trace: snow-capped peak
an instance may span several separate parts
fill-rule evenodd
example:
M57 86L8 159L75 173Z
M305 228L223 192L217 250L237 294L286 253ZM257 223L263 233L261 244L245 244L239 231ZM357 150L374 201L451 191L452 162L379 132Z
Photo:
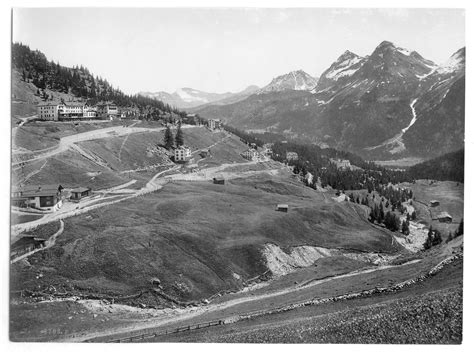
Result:
M188 88L179 88L181 89L177 89L175 93L176 93L183 101L188 102L200 101L207 104L208 100L202 97L195 95L200 93L199 92L195 90Z
M302 70L296 70L283 75L279 76L275 78L266 86L259 91L259 93L263 93L275 91L294 90L301 90L308 91L314 88L317 82L317 80Z
M455 72L461 68L465 65L465 48L462 48L455 53L444 63L439 66L436 70L437 72L442 74Z
M337 80L342 77L351 75L360 68L360 63L365 59L351 52L346 50L331 66L322 76L327 79L333 80Z

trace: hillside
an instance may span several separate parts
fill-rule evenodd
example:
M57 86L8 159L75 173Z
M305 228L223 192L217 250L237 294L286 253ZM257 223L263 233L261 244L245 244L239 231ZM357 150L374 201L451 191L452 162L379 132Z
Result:
M347 50L321 75L315 88L308 94L296 91L260 93L237 103L217 107L211 105L195 111L205 118L221 118L229 125L249 130L265 131L282 134L287 137L353 152L372 160L391 160L409 157L430 158L462 148L464 131L464 75L465 51L461 48L446 64L438 65L424 58L416 52L399 47L385 40L369 56L361 57Z
M20 43L12 43L12 83L13 115L21 114L25 106L28 113L34 112L33 108L37 103L50 100L78 100L92 104L102 101L112 101L123 107L137 107L143 112L145 118L157 117L164 114L174 114L184 116L185 113L158 100L135 95L127 95L115 88L105 79L92 75L87 68L77 66L69 68L48 60L44 54L37 50L32 50L27 46Z
M464 182L464 149L458 151L446 154L413 166L408 169L409 174L417 179L432 179L441 181L446 180L460 182Z

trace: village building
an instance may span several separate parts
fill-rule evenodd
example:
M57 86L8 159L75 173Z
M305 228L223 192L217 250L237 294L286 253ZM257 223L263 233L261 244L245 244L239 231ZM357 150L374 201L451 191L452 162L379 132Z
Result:
M272 148L273 144L271 143L267 143L265 144L264 144L262 148L263 148L262 153L264 155L269 156L273 154Z
M210 156L210 149L206 150L201 150L199 153L199 154L201 158L206 158L209 154Z
M432 207L436 207L440 205L440 202L436 200L431 200L430 202L430 206Z
M347 169L351 169L351 165L349 160L337 159L332 159L331 157L330 161L334 164L336 165L337 169L341 169L343 170Z
M222 129L222 122L218 119L209 119L208 122L208 126L210 130L218 130Z
M213 178L213 183L215 184L219 184L223 185L225 184L225 180L224 177L220 176L216 177Z
M76 102L67 102L58 106L58 110L59 120L77 119L82 118L83 118L83 113L85 105L84 103Z
M250 160L256 159L258 157L258 153L257 150L253 149L249 149L240 154L245 158L245 159Z
M286 160L290 161L291 160L297 160L298 158L298 154L295 152L287 152L286 155Z
M451 223L452 221L452 216L447 213L447 212L444 211L440 213L436 218L439 222L444 223Z
M89 119L96 118L97 116L97 109L94 107L89 107L85 106L83 110L83 118Z
M15 189L12 190L11 202L15 206L29 208L53 208L61 199L62 185L35 185L33 186L27 186Z
M288 212L288 204L278 204L276 210L282 212Z
M185 146L178 146L174 151L174 158L175 162L183 162L188 161L191 157L191 150L189 147Z
M97 105L97 116L103 119L108 119L112 120L118 117L118 107L114 103L108 102L106 103L101 103Z
M49 102L45 103L42 103L37 106L38 118L42 120L44 120L57 121L59 116L58 113L58 108L59 104L54 102Z
M91 188L85 187L78 187L80 188L73 189L71 190L71 194L69 198L70 200L75 201L79 201L83 198L90 196L92 192Z

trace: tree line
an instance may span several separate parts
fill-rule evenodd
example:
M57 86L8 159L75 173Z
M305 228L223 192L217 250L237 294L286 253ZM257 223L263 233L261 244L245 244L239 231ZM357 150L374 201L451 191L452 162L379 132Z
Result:
M74 95L83 99L92 105L102 101L112 101L119 106L126 107L135 107L142 111L140 119L160 119L163 113L174 114L180 117L186 117L186 112L182 111L163 102L155 99L138 95L127 95L117 88L114 88L107 80L91 74L88 69L82 66L66 67L48 60L44 54L37 50L32 50L27 46L20 43L13 43L12 48L12 67L21 73L21 77L23 81L33 83L38 89L37 93L44 99L49 99L44 90L47 89Z

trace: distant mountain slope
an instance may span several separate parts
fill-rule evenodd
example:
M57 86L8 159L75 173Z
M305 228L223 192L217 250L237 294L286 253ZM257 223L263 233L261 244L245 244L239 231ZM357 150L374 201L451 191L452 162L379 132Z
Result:
M120 106L133 106L160 114L174 114L185 115L185 113L161 101L136 95L127 95L115 88L105 79L93 76L87 68L77 66L72 68L66 67L48 60L44 54L37 50L32 50L27 46L20 43L12 43L12 80L13 96L33 104L47 100L64 98L85 101L92 103L100 101L113 101Z
M302 70L297 70L277 77L273 79L270 83L257 92L260 94L264 93L286 91L284 90L308 91L314 88L317 82L317 79L311 76Z
M354 152L368 159L381 160L415 156L425 158L437 156L463 147L464 127L464 83L465 49L458 50L448 62L439 66L414 51L409 51L385 40L378 45L370 55L362 57L348 51L344 53L322 74L316 86L309 95L303 94L268 92L250 96L237 104L218 107L207 106L196 111L203 117L224 119L227 124L249 130L269 131L327 146Z
M182 108L191 108L211 103L217 103L222 102L229 103L236 102L232 100L240 100L247 97L258 89L258 87L252 85L242 91L235 93L228 92L220 94L218 93L210 93L190 88L181 88L172 93L171 94L163 91L157 92L140 92L138 95L163 101L172 106Z
M408 169L408 173L412 176L416 177L416 179L434 179L443 181L444 180L464 182L464 149L449 153L413 166Z

